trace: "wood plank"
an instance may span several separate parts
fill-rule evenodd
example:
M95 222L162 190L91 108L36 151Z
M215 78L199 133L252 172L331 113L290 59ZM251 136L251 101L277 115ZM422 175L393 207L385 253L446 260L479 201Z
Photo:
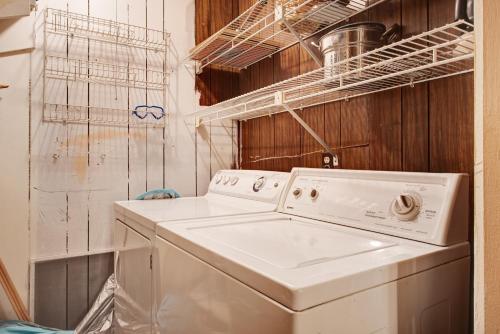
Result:
M30 215L33 219L31 226L31 258L40 258L65 255L67 251L67 217L68 211L66 178L60 176L68 175L67 134L66 125L58 123L44 121L43 96L43 90L45 90L46 102L67 105L67 84L62 80L48 79L45 83L41 80L35 80L33 84L31 120L31 188ZM54 55L65 57L67 53L67 43L66 36L57 36L49 35L46 44L47 49ZM35 48L32 57L33 61L31 78L43 78L43 48ZM53 8L66 9L65 3L53 0L44 4ZM43 34L36 34L36 45L43 45Z
M341 139L341 128L342 130L341 121L341 102L334 102L332 103L328 103L324 105L325 110L324 123L325 121L324 134L324 139L331 148L339 155L341 154L341 148L340 150L342 144ZM341 164L341 161L338 162Z
M288 156L297 156L301 154L301 127L293 118L289 113L282 113L275 116L275 153L277 157ZM300 45L295 45L278 53L273 56L274 60L274 78L275 82L282 81L300 74ZM280 158L275 161L275 169L279 171L289 171L295 166L300 166L301 162L301 157L293 158Z
M72 255L77 254L82 254L88 250L88 186L88 122L81 124L67 124L66 128L67 132L67 141L66 145L67 153L68 172L67 179L67 209L68 213L67 240L67 253ZM67 85L68 103L72 105L84 106L89 104L88 83L68 80ZM88 59L88 41L83 39L74 39L68 45L68 57L79 59ZM73 12L88 13L88 0L76 0L68 2L68 10Z
M147 190L159 189L164 188L164 154L165 150L164 141L164 128L154 128L148 127L146 131L147 139L146 156L147 160L146 167L146 180ZM148 28L160 31L164 30L164 0L147 0L145 5L146 7L146 21L144 25ZM147 51L146 56L148 70L163 71L165 68L166 54L161 52ZM162 106L165 110L167 106L166 95L166 90L156 90L146 89L146 100L148 105Z
M124 200L128 198L128 131L127 127L90 125L89 130L89 183L91 190L89 198L89 251L108 251L113 248L112 235L113 210L111 205L113 201ZM116 108L122 110L128 110L128 89L124 87L114 87L110 85L99 85L91 82L89 92L91 104L101 107ZM128 62L129 48L124 46L118 47L112 44L90 41L90 57L99 59L100 61L126 64ZM92 1L89 6L90 15L97 16L105 19L116 20L116 15L127 9L120 6L118 9L116 2L100 2ZM103 117L101 110L90 110L91 117Z
M372 100L371 109L369 113L370 153L370 169L375 170L401 170L401 89L396 89L383 92L372 96Z
M345 148L341 150L341 166L343 169L347 169L366 170L370 169L370 165L368 157L369 155L369 149L368 145L363 147Z
M322 146L301 126L301 154L306 154L301 159L300 165L304 167L321 167L322 163L321 164L322 153L318 153L310 154L310 153L324 150ZM321 138L325 139L325 106L323 104L307 108L306 108L300 112L300 115L303 119ZM306 73L320 67L314 60L306 50L305 48L301 47L299 57L299 66L300 74Z
M35 296L34 300L35 314L35 323L44 326L61 329L65 329L67 326L67 269L66 260L53 261L38 263L35 266Z
M91 306L100 292L104 284L109 277L114 271L114 253L108 253L104 254L100 254L89 256L88 275L89 280L88 282L89 306Z
M473 91L473 78L472 74L468 74L452 78L442 79L433 83L430 93L430 170L434 172L464 172L473 175L473 135L473 101L472 97ZM453 96L448 92L454 92Z
M128 130L128 199L134 199L139 195L147 190L147 128L131 126ZM146 26L146 0L135 1L125 0L120 0L117 4L119 8L129 8L133 16L121 18L133 24L139 26ZM142 88L127 88L127 103L128 109L133 110L136 106L148 104L146 90ZM130 66L145 67L147 63L147 55L145 50L132 48L127 58L127 62ZM135 122L139 121L136 116L130 115L130 122Z
M428 83L422 83L413 87L406 87L402 89L402 169L405 171L418 171L425 172L429 170L429 140L428 129L429 125L428 104ZM427 30L428 26L427 14L428 0L408 0L402 2L402 16L403 38L407 38Z
M274 117L265 116L258 119L257 127L259 132L258 136L259 148L259 154L260 158L267 158L275 156L275 138ZM259 69L259 88L265 87L274 83L274 59L271 57L263 60L258 63ZM262 160L256 168L266 170L274 170L275 159L269 160Z
M208 38L211 34L210 27L211 29L211 11L210 0L195 0L195 43L198 44ZM207 106L211 104L210 95L210 69L206 67L201 74L196 75L195 83L196 89L200 94L200 100L199 102L200 106Z
M84 317L89 310L88 291L88 265L89 263L88 256L72 258L67 260L67 329L74 329Z
M257 159L261 156L259 150L260 145L259 140L259 128L258 121L254 119L241 122L242 140L242 169L260 169L260 163L250 162ZM260 84L260 69L258 64L255 64L241 71L239 77L239 85L240 93L244 94L259 88Z
M370 153L370 169L379 170L401 170L401 163L402 159L401 150L401 89L391 89L393 90L371 95L371 109L369 113ZM395 24L401 24L401 0L390 0L374 7L369 12L369 20L383 23L388 28Z

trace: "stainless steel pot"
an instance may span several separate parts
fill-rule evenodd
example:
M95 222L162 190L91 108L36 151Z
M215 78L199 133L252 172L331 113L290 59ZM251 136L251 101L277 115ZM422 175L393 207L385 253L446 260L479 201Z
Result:
M391 28L387 29L384 24L373 22L362 22L345 25L333 30L322 37L319 41L319 45L315 45L320 51L323 57L323 65L326 67L332 67L343 60L351 58L393 42L399 38L401 33L401 27L395 23ZM359 68L363 66L364 61L361 56L355 67ZM327 72L329 77L344 69L337 69L331 73ZM348 70L356 69L350 63Z

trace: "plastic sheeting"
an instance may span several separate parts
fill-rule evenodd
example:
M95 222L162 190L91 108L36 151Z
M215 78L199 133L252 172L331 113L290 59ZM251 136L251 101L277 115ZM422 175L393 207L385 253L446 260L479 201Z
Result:
M62 331L50 328L39 326L35 324L26 322L18 321L0 321L0 334L70 334L74 331Z
M75 334L109 334L113 333L114 302L114 292L116 288L116 282L114 274L108 278L96 300L87 314L77 327L75 330Z

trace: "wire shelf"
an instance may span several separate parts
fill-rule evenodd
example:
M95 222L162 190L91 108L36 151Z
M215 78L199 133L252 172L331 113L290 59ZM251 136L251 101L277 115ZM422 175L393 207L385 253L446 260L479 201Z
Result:
M79 59L48 55L45 59L45 71L47 78L74 81L80 81L101 84L106 84L134 88L140 88L156 90L164 90L167 84L167 73L159 70L136 67L132 67L125 65L104 63L97 61L90 61Z
M166 52L168 47L169 34L161 31L128 24L86 15L66 11L57 9L47 8L46 13L46 28L49 33L65 35L74 38L81 38L90 40L116 44L158 52Z
M57 122L73 124L107 125L118 126L165 128L165 118L157 119L151 117L147 119L140 119L133 116L133 110L110 108L106 108L90 106L82 106L59 104L45 103L44 114L43 121L52 122Z
M366 0L260 0L221 30L191 50L189 58L199 62L198 68L202 69L208 65L213 64L241 69L275 53L299 42L295 34L290 31L289 26L303 39L313 35L385 1L381 0L370 1Z
M190 115L197 117L197 124L223 119L244 120L285 111L284 104L293 109L299 109L311 106L350 98L446 77L473 71L474 65L474 40L473 25L462 21L452 23L340 62L331 67L324 67L293 78L255 91L209 107Z

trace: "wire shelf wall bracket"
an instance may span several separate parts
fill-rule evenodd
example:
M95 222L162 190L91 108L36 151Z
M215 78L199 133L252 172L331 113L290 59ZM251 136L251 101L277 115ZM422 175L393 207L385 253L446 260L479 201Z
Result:
M168 81L170 73L167 69L168 52L170 36L167 32L58 9L47 8L44 13L44 20L43 121L50 122L74 123L76 124L85 123L96 125L143 127L165 127L168 114L162 109L166 105ZM52 97L46 88L48 82L55 82L55 86L66 85L70 82L82 82L96 85L94 90L106 92L111 88L119 87L143 89L147 92L155 90L156 104L161 104L161 117L156 118L156 113L152 113L153 117L147 117L149 112L143 117L137 117L133 115L143 115L129 105L128 108L117 108L95 105L74 105L49 102ZM86 41L94 41L96 45L111 45L113 49L124 54L124 59L117 59L116 55L110 55L109 60L91 59L87 51L82 56L72 57L68 56L67 47L65 52L55 52L47 42L48 36L59 36L66 44L72 39L80 39ZM145 57L144 64L135 64L139 49ZM99 101L105 105L115 105L117 101ZM124 105L129 103L125 98ZM149 61L150 54L153 60Z
M217 120L229 119L241 121L282 112L288 112L323 146L326 151L331 153L325 142L316 134L308 130L293 111L316 105L332 102L406 86L413 86L420 83L474 71L474 38L473 25L464 21L457 21L391 44L342 61L257 90L214 105L190 114L191 117L195 117L197 126Z
M245 68L257 62L297 43L301 43L305 39L327 29L385 1L381 0L370 1L363 0L258 0L247 10L219 31L191 50L188 59L196 61L198 73L211 64L239 69Z

